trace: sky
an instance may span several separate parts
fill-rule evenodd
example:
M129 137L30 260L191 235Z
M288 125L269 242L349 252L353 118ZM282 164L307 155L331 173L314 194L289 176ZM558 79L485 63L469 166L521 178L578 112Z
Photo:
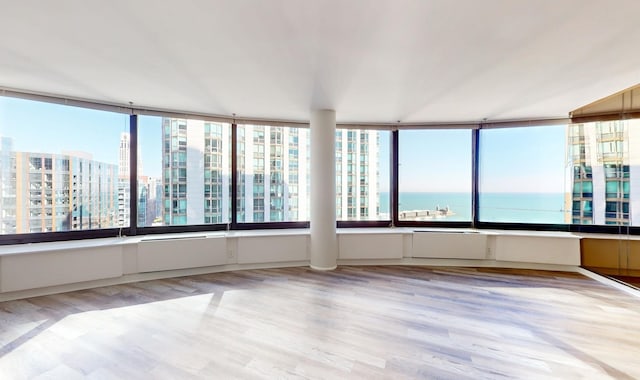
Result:
M565 192L566 156L566 126L562 125L557 126L506 128L482 130L480 136L480 181L479 186L480 192L510 192L533 193L560 193Z
M81 151L91 153L93 160L118 165L119 157L120 133L129 131L129 115L33 101L7 97L0 97L0 136L12 138L14 151L18 151L60 154L64 151ZM139 117L138 133L143 163L143 174L159 177L161 173L161 150L162 144L161 117Z
M471 192L471 130L452 130L405 130L399 132L399 192Z
M479 186L480 192L537 193L563 193L565 185L565 126L558 126L488 129L480 131L480 179ZM407 130L399 132L399 192L471 192L471 154L472 134L470 130Z
M11 137L15 151L58 153L65 151L82 151L91 153L94 160L118 165L120 134L129 130L129 115L52 104L0 96L0 136ZM560 126L542 127L510 128L482 130L480 136L480 192L564 192L565 180L565 126ZM399 186L401 192L471 192L471 130L405 130L399 132ZM142 162L142 174L154 177L161 177L162 130L160 117L140 116L138 126L139 146ZM389 178L390 132L382 132L380 140L380 191L389 191Z

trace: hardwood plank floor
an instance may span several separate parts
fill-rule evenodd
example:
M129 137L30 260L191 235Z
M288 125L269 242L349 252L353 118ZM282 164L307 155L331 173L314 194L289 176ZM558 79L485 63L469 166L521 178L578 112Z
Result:
M561 379L640 378L640 299L575 273L499 269L433 268L406 266L343 266L332 272L317 272L303 267L229 272L128 284L0 303L0 379L206 379L316 378L339 379L417 378L452 379Z

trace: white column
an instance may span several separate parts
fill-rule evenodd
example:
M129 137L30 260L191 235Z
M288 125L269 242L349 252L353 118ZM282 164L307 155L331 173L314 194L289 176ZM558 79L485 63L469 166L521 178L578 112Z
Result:
M310 131L310 153L311 181L310 195L311 199L310 220L311 243L310 248L310 268L321 270L332 270L336 268L337 264L338 248L336 230L336 198L335 159L335 133L336 127L335 110L313 110L311 114Z

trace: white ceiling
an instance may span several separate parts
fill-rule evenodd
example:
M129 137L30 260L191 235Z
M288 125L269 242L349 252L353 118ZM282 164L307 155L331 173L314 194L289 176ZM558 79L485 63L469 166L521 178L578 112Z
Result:
M441 122L566 117L569 111L640 82L640 0L627 0L233 0L223 1L201 0L163 1L153 0L0 0L0 87L115 103L200 113L308 121L310 108L334 108L339 122Z

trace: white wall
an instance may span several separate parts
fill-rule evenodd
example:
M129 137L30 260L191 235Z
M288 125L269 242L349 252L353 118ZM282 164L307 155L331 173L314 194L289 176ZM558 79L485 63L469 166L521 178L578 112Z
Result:
M551 264L580 266L580 240L572 237L548 235L544 236L516 235L504 235L496 237L495 259L499 261L524 262L529 263Z
M76 248L20 254L0 256L0 292L6 292L43 287L101 279L119 277L123 275L123 259L121 246L103 246L90 249Z
M359 233L355 233L343 233L339 235L338 243L339 245L339 259L401 259L403 256L403 238L401 233L387 233L381 234L363 232Z
M487 235L479 233L469 232L424 231L416 231L413 235L413 257L432 258L477 259L487 259Z
M201 236L202 237L186 238L166 239L142 240L137 246L137 265L138 271L142 273L178 269L202 267L227 264L227 239L223 236L217 236L213 237Z

